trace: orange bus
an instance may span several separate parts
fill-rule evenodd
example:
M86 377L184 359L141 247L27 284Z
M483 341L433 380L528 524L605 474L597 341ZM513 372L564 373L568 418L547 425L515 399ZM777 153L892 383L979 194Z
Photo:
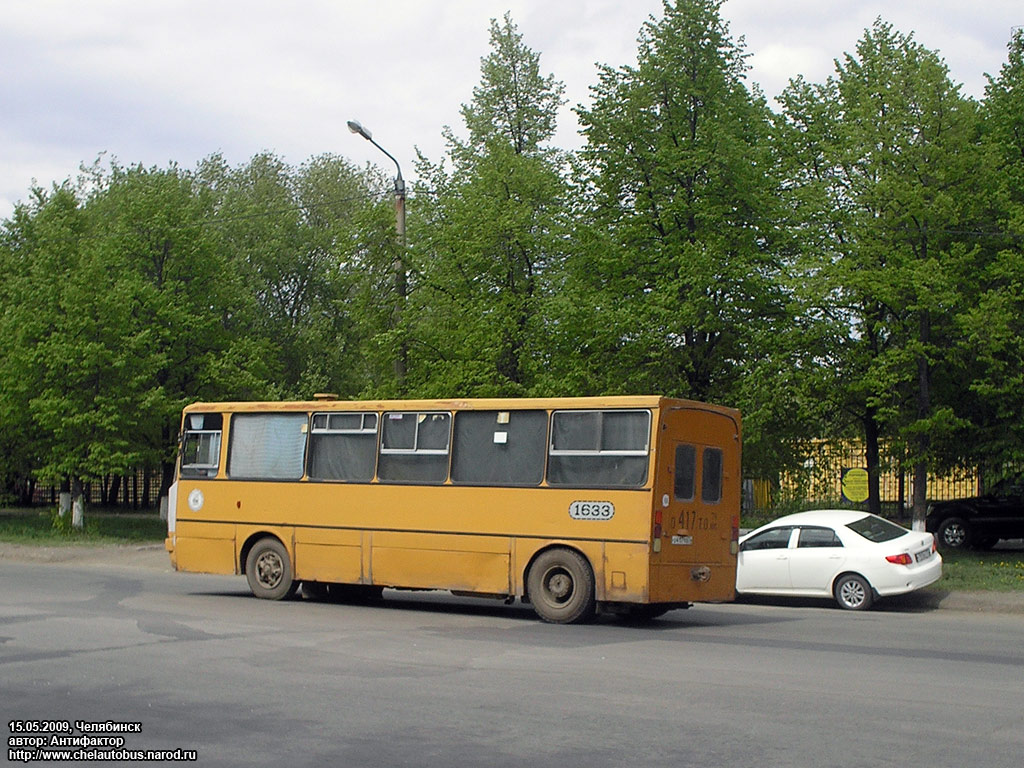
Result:
M307 402L199 403L184 408L177 473L170 495L166 546L176 571L246 575L252 593L264 599L290 598L300 586L308 599L379 599L384 588L440 590L529 602L541 619L559 624L586 621L601 611L649 618L693 602L733 600L741 496L739 412L719 406L654 396L574 398L377 401L345 402L321 395Z

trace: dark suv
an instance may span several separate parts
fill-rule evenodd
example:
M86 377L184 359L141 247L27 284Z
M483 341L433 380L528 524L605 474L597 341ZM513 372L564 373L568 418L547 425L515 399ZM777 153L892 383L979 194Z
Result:
M992 548L1000 539L1014 539L1024 537L1024 478L1020 477L997 483L990 492L979 497L955 500L934 502L929 506L926 521L926 530L934 534L940 547L955 549L969 547L984 549Z

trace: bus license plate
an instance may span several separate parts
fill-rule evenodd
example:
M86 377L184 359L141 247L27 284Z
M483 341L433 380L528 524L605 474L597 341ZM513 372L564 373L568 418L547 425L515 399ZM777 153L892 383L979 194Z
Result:
M692 536L687 535L685 536L677 535L673 535L671 541L673 545L693 545L693 540Z

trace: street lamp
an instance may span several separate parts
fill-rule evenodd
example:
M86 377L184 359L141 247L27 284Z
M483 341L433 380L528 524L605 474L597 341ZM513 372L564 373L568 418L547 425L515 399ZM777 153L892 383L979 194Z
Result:
M396 158L386 150L372 138L372 133L356 120L348 120L347 125L351 132L361 136L372 144L395 163L397 172L394 184L396 219L396 228L400 245L404 248L405 242L405 211L406 189L400 166Z
M356 120L348 120L346 124L352 133L362 136L395 163L397 174L394 183L396 222L396 231L398 242L397 256L394 261L395 285L398 302L396 310L397 320L401 319L407 295L407 277L404 261L404 253L406 245L406 187L398 160L372 138L372 133ZM404 337L400 342L398 356L394 363L394 370L400 386L404 383L407 365L407 346Z

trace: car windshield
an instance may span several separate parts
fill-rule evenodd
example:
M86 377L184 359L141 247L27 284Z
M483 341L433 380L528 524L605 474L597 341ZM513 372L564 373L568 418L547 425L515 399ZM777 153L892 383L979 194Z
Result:
M906 533L906 529L875 515L868 515L863 518L848 524L847 527L870 541L877 543L888 541L898 538Z
M1018 477L1005 478L995 483L989 491L989 495L999 497L1020 496L1022 493L1022 486L1024 486L1024 476L1016 476Z

